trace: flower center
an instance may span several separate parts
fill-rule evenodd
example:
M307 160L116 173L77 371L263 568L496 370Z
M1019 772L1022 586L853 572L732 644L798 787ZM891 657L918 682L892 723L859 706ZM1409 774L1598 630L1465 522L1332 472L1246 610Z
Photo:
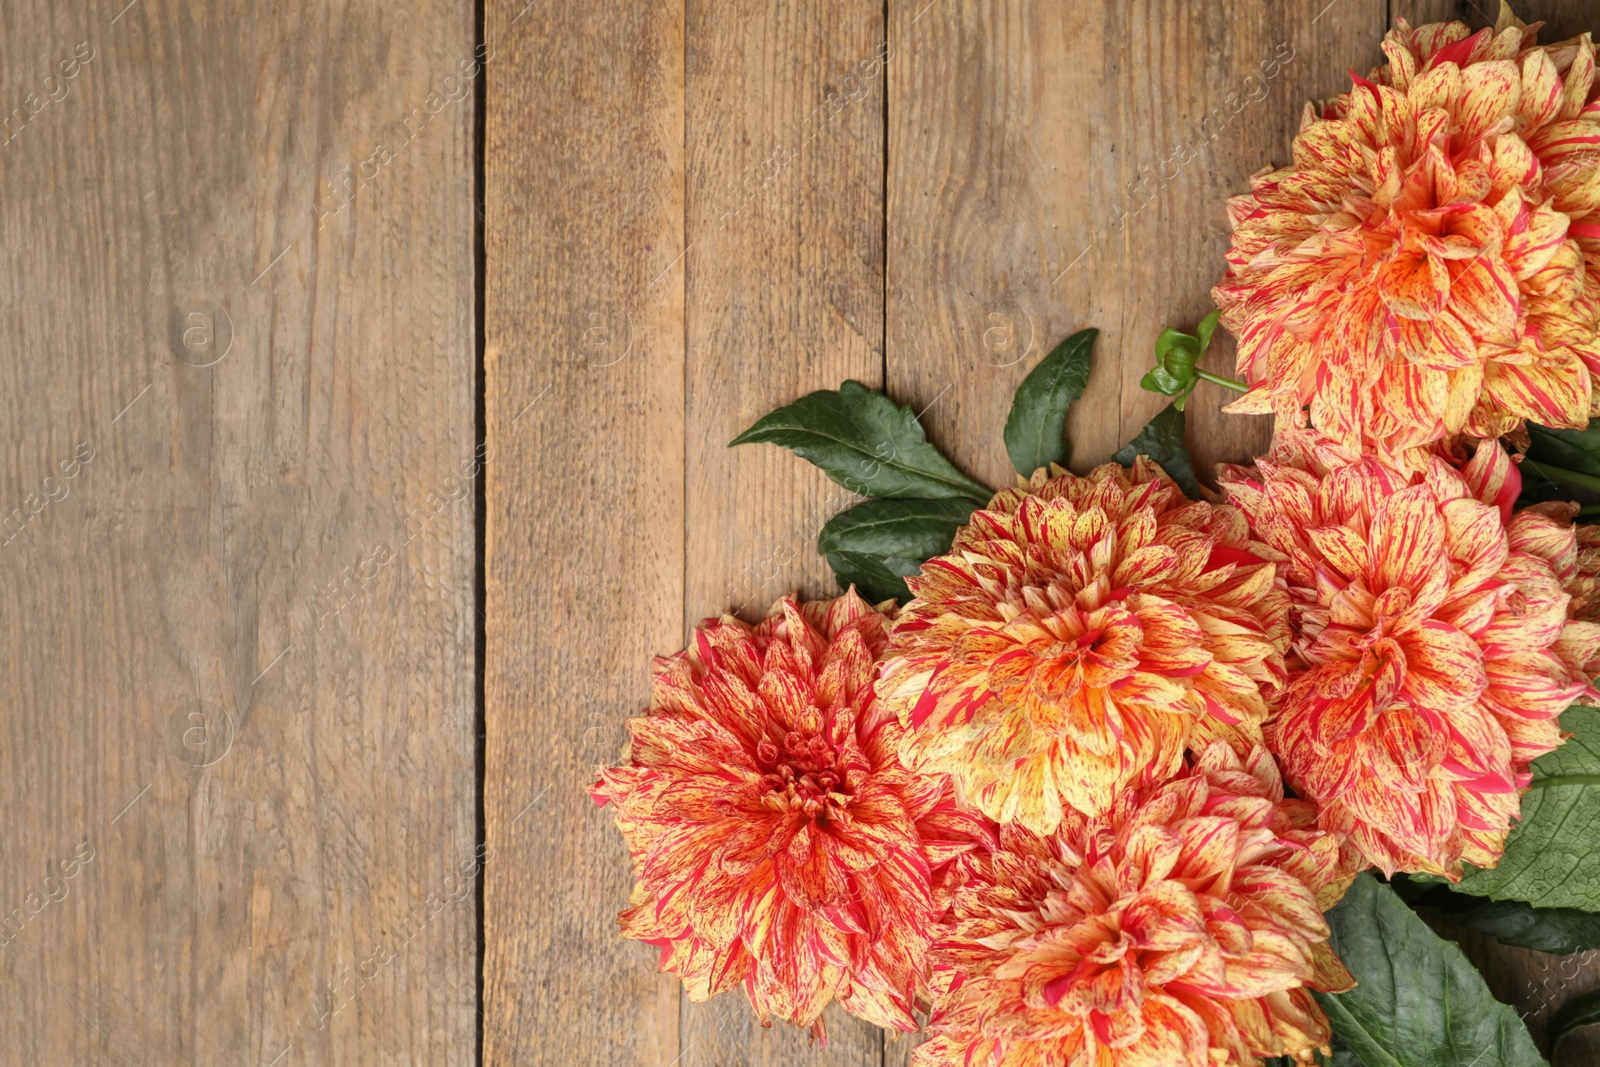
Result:
M763 739L757 747L756 758L761 771L766 807L780 811L797 810L809 817L824 819L842 814L849 804L851 794L836 749L821 735L805 735L791 730L781 740Z
M1017 649L1001 657L990 672L989 685L998 692L1028 684L1042 701L1068 699L1084 687L1105 688L1123 679L1136 667L1141 627L1120 597L1090 611L1072 605L1048 614L1025 616L1008 628L1008 634L1019 643Z

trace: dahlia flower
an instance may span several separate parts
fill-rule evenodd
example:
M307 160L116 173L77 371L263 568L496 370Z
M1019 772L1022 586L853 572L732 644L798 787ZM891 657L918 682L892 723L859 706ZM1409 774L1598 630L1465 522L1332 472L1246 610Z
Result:
M1587 625L1571 628L1580 633L1588 633L1590 624L1600 623L1600 528L1587 525L1574 526L1572 521L1579 509L1575 503L1554 501L1531 506L1518 513L1518 529L1511 533L1511 546L1545 559L1569 596L1567 617ZM1569 656L1579 667L1584 677L1593 679L1600 674L1600 655L1583 660L1581 647L1569 645Z
M937 991L927 1041L914 1052L915 1067L1017 1067L1046 1064L1074 1067L1256 1067L1261 1057L1287 1055L1309 1065L1330 1040L1329 1024L1307 988L1342 992L1354 982L1328 946L1323 912L1341 896L1354 874L1342 867L1338 842L1315 828L1312 804L1286 798L1270 754L1257 747L1243 760L1225 743L1213 742L1174 780L1125 792L1100 819L1070 813L1052 836L1040 836L1016 824L1001 827L999 847L957 895L951 916L933 950Z
M1516 431L1527 418L1549 426L1582 427L1596 407L1592 375L1600 371L1596 305L1600 290L1600 91L1595 84L1595 49L1587 36L1547 47L1502 4L1498 25L1475 34L1458 21L1412 28L1400 18L1382 45L1389 61L1318 113L1308 105L1290 166L1254 176L1251 191L1228 202L1233 234L1226 277L1213 290L1224 324L1239 340L1238 369L1252 389L1228 410L1275 414L1285 423L1300 422L1306 404L1313 425L1345 443L1388 455L1462 431L1485 439Z
M1002 822L1018 821L1040 834L1052 831L1068 811L1102 815L1129 783L1162 780L1178 770L1186 746L1224 737L1245 753L1258 740L1270 699L1283 685L1287 598L1271 564L1253 553L1243 516L1234 509L1189 501L1159 467L1142 458L1130 471L1110 463L1081 478L1054 467L998 494L957 533L950 554L929 560L908 583L915 597L901 613L884 659L878 694L908 728L900 753L909 767L951 774L963 802Z
M1440 453L1424 472L1400 473L1372 458L1326 470L1317 460L1328 455L1303 432L1289 435L1254 470L1224 469L1221 478L1227 498L1246 512L1253 532L1281 560L1292 600L1291 618L1296 634L1286 693L1265 733L1296 793L1319 804L1319 826L1344 837L1387 874L1400 870L1460 877L1462 861L1493 867L1529 780L1528 763L1561 744L1557 716L1578 698L1594 695L1583 669L1600 647L1600 625L1569 620L1561 576L1577 556L1569 518L1548 507L1511 513L1521 480L1498 442L1484 442L1459 468Z
M1569 617L1592 622L1600 621L1600 526L1579 525L1575 527L1575 544L1576 552L1571 575L1566 580L1565 587L1572 599L1569 608Z
M885 645L894 608L870 606L852 591L837 599L802 604L785 597L758 626L730 617L703 623L688 651L656 661L649 712L628 722L631 739L620 766L601 770L593 792L598 803L616 802L615 817L633 856L637 885L619 921L623 935L661 948L661 969L680 976L691 1000L699 1001L742 984L764 1025L774 1016L824 1036L819 1016L830 1001L877 1025L913 1031L912 1008L926 989L925 959L931 925L949 900L949 881L961 879L965 854L993 836L976 817L957 811L944 779L911 775L896 759L901 726L874 698L875 658Z

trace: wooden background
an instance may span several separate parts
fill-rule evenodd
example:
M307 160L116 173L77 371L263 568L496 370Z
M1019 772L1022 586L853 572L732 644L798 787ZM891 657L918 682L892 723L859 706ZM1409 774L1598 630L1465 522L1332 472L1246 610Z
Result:
M1106 459L1163 404L1136 387L1160 328L1199 320L1227 242L1221 199L1287 153L1302 101L1342 89L1347 66L1370 67L1389 17L1489 19L1471 3L1044 0L767 0L423 0L402 6L281 0L2 0L0 199L1 513L0 664L9 697L0 736L1 1061L36 1064L590 1064L890 1067L911 1049L835 1012L825 1054L791 1030L762 1031L737 997L689 1006L646 948L614 938L629 879L621 837L583 791L646 696L649 655L677 650L701 617L833 587L811 540L848 495L784 450L724 444L770 407L852 376L920 409L931 437L971 474L994 485L1009 477L999 431L1013 387L1059 337L1090 324L1103 330L1090 389L1070 420L1077 470ZM1563 997L1600 984L1600 961L1554 959L1465 938L1498 994L1527 1012L1536 1037ZM1224 397L1204 385L1190 408L1197 469L1259 449L1267 427L1217 412ZM1532 0L1518 9L1567 37L1590 25L1580 0Z
M478 42L473 10L450 0L355 5L286 0L3 0L0 10L5 129L0 262L0 513L27 518L0 533L0 813L0 912L21 918L0 935L0 1061L9 1064L464 1064L477 1062L479 925L475 887L450 880L478 847L473 481L456 482L476 447L475 80L441 89Z

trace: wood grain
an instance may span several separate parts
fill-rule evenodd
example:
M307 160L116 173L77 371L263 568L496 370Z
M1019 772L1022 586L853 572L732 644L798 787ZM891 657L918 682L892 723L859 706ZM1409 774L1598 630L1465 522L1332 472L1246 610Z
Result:
M1343 0L1333 7L1310 3L1279 5L1232 4L1213 10L1180 3L1128 6L1119 29L1104 28L1122 44L1120 76L1112 85L1125 115L1119 143L1124 187L1119 207L1125 219L1059 287L1065 296L1112 264L1123 289L1121 387L1124 440L1132 437L1167 401L1139 388L1139 379L1152 363L1154 336L1168 323L1187 330L1214 307L1208 290L1220 277L1230 234L1222 208L1228 196L1248 190L1250 176L1264 166L1286 164L1306 100L1323 98L1348 85L1347 68L1381 60L1373 4ZM1204 384L1185 410L1195 469L1209 480L1217 462L1240 462L1263 451L1270 437L1270 419L1231 415L1220 410L1235 394ZM1207 361L1216 371L1233 376L1234 347L1224 331Z
M1077 470L1106 459L1164 402L1137 389L1157 332L1201 317L1227 241L1221 205L1261 165L1285 160L1303 100L1341 90L1346 66L1370 67L1389 18L1490 20L1483 0L1302 0L1280 5L951 0L607 4L490 0L477 54L472 5L429 0L403 8L121 0L94 11L22 0L0 9L0 159L10 195L0 206L6 438L0 457L0 659L10 701L0 736L0 975L0 1048L26 1063L851 1065L906 1064L911 1048L833 1010L826 1051L791 1029L762 1030L740 996L689 1006L649 950L614 936L630 881L619 834L583 790L647 697L649 655L676 651L700 617L731 609L753 618L783 591L833 592L813 538L850 496L784 450L723 445L770 407L852 376L911 404L963 468L997 486L1011 479L999 433L1013 387L1060 336L1088 324L1103 328L1095 378L1071 419ZM1543 1041L1554 1010L1600 982L1600 959L1554 959L1444 926ZM1189 409L1197 470L1259 450L1266 425L1219 413L1226 396L1206 386ZM482 222L485 443L475 448L474 237ZM1553 41L1593 27L1579 0L1518 3ZM483 625L484 778L474 754L474 633ZM473 492L484 477L484 600L475 605ZM475 158L473 92L487 79L484 155ZM1600 1056L1588 1037L1566 1045L1556 1067ZM482 870L484 955L478 960L474 885ZM483 215L474 215L476 162L484 166ZM487 850L475 850L480 786Z
M457 1064L476 1059L476 924L472 883L457 872L475 853L472 479L460 480L474 449L473 114L469 84L442 85L474 49L471 11L431 1L397 10L345 5L161 2L67 5L21 0L0 12L0 50L12 123L0 155L8 193L0 207L5 447L0 452L0 507L10 518L0 565L0 655L8 698L0 738L0 906L14 921L3 936L0 1042L8 1062L108 1064ZM404 144L392 126L422 107Z
M486 126L486 432L492 457L486 489L485 833L496 854L485 879L484 1063L672 1065L680 1055L678 984L655 973L656 950L617 938L615 915L626 903L632 881L621 836L585 793L597 766L616 760L624 739L623 721L647 702L650 657L682 648L684 567L683 14L675 3L604 5L580 0L489 2L484 33L499 55L489 72Z
M685 533L686 538L684 638L702 618L733 610L758 619L776 598L797 588L807 597L837 595L837 585L813 546L820 525L852 501L849 493L785 450L767 444L728 449L725 444L768 411L812 390L836 388L846 378L882 388L883 272L883 7L877 0L828 0L820 3L692 2L688 3L686 87L686 255L681 265L686 285ZM743 998L726 997L710 1005L684 1005L682 1041L685 1066L821 1064L878 1067L882 1040L878 1029L834 1009L827 1014L828 1046L812 1046L805 1032L788 1026L759 1027Z
M1075 471L1107 461L1166 401L1137 388L1162 327L1192 328L1206 312L1228 239L1222 201L1262 165L1286 159L1303 100L1339 90L1353 47L1363 59L1375 57L1382 7L1371 0L1343 0L1334 6L1226 4L1201 8L1177 3L1000 4L946 1L891 5L895 61L891 64L887 367L890 391L928 410L929 429L972 473L996 486L1012 478L999 436L1014 387L1058 339L1088 325L1101 329L1090 386L1068 419ZM1190 403L1190 441L1197 471L1259 451L1270 432L1265 420L1222 416L1223 390L1203 385ZM1231 345L1220 341L1210 363L1225 374L1231 370Z

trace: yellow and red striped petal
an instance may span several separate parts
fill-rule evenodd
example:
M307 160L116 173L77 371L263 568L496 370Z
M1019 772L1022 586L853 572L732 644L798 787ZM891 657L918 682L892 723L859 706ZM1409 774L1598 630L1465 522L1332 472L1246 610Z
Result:
M1187 744L1228 738L1243 751L1260 741L1260 725L1285 676L1287 600L1276 579L1276 565L1250 537L1244 516L1231 509L1188 501L1158 467L1142 460L1129 470L1109 464L1082 478L1058 470L1037 472L1022 488L1002 491L958 533L949 553L926 563L886 650L877 694L907 729L901 753L912 767L952 775L961 795L991 818L1049 833L1069 811L1100 816L1126 787L1173 773Z
M1567 705L1594 692L1589 683L1600 652L1600 627L1570 612L1574 597L1563 588L1586 589L1569 505L1544 505L1512 513L1521 482L1499 442L1480 442L1469 459L1459 442L1411 452L1397 463L1356 455L1310 431L1281 430L1268 460L1222 472L1224 491L1244 512L1253 533L1285 556L1294 645L1285 692L1264 732L1297 794L1318 802L1318 822L1385 871L1425 871L1459 878L1462 862L1492 863L1501 848L1531 761L1561 743L1556 719ZM1600 536L1584 535L1593 546L1588 573L1600 574ZM1315 507L1304 503L1308 479L1317 486Z
M997 849L972 866L973 879L958 892L935 947L931 1035L913 1054L919 1067L1068 1064L1074 1067L1216 1067L1285 1054L1305 1062L1330 1041L1327 1020L1304 989L1347 990L1351 978L1327 947L1328 928L1322 916L1353 878L1331 836L1313 827L1316 812L1306 801L1285 800L1270 756L1258 746L1245 757L1218 742L1194 754L1174 779L1126 791L1097 819L1070 812L1050 835L1037 834L1016 825L1001 827Z
M852 592L831 601L800 603L786 597L755 627L730 616L701 625L687 651L656 662L650 709L628 723L631 740L621 765L600 770L592 795L612 808L633 856L637 880L630 908L619 917L622 934L660 947L662 969L678 974L690 999L701 1000L742 984L760 1019L777 1018L821 1032L820 1014L831 1001L881 1026L915 1030L913 1010L928 990L926 955L936 922L976 856L994 845L992 832L981 818L958 809L949 782L940 775L913 775L898 760L903 728L875 696L877 664L896 614L892 605L869 606Z
M1509 23L1499 31L1473 35L1461 22L1396 28L1384 39L1386 62L1319 113L1309 108L1288 167L1256 175L1249 193L1229 198L1228 215L1233 234L1226 275L1212 291L1224 326L1239 338L1238 368L1251 390L1229 409L1296 420L1307 407L1313 425L1347 445L1392 458L1460 431L1490 437L1518 430L1526 418L1549 425L1582 426L1597 398L1594 380L1579 354L1595 343L1599 328L1589 295L1600 276L1600 177L1592 163L1600 147L1600 104L1592 45L1585 39L1544 47L1534 42L1535 29Z

